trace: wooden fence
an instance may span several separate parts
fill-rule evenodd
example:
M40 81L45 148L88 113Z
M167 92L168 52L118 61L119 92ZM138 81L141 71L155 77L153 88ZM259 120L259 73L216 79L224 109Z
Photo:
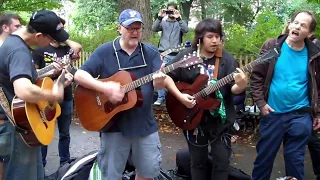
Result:
M252 55L249 55L235 54L233 55L235 59L239 62L240 67L242 67L247 64L255 60L256 57ZM90 56L91 52L81 52L80 57L81 57L77 62L76 61L74 65L79 68L88 58Z

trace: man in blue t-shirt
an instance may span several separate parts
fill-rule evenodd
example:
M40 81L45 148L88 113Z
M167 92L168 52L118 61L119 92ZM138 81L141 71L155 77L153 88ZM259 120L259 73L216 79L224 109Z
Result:
M157 124L152 110L153 96L154 88L159 89L164 88L164 80L166 76L162 73L155 73L153 76L153 81L140 86L143 98L143 104L139 107L130 109L120 113L121 117L107 132L101 132L101 144L97 158L98 165L104 180L111 180L120 179L124 169L130 153L134 165L137 170L136 179L150 179L158 176L160 169L161 156L160 149L160 143ZM86 88L93 89L105 94L111 103L116 103L123 100L124 95L124 91L118 82L111 81L107 82L102 82L95 79L97 77L104 79L110 77L121 70L125 70L133 74L138 78L152 73L160 69L161 63L160 56L156 47L145 43L140 42L143 26L143 21L141 15L137 10L127 9L120 14L119 19L118 31L122 35L111 42L107 42L96 49L82 67L75 73L75 81Z
M260 138L257 144L257 157L255 161L252 175L254 180L265 180L270 179L273 163L279 148L282 142L284 147L284 156L286 167L286 175L294 177L301 180L305 179L304 172L304 161L306 145L311 133L313 120L313 129L316 130L320 127L319 94L319 87L320 81L319 76L315 76L320 68L319 48L311 41L307 38L315 31L316 25L316 21L314 15L308 11L301 11L294 14L288 28L290 33L279 36L276 40L268 40L263 47L275 47L281 52L280 56L274 60L270 64L260 64L254 67L251 77L251 83L252 95L262 114L262 118L260 122ZM266 52L266 48L262 48L262 52Z

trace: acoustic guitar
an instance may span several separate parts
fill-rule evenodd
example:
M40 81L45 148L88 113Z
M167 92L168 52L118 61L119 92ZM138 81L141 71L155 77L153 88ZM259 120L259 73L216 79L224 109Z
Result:
M193 96L196 101L196 105L192 108L188 108L184 105L171 94L168 91L166 98L166 105L169 116L175 125L180 128L184 130L191 130L196 128L200 124L201 120L204 110L210 110L218 108L220 105L220 101L210 96L209 95L225 85L233 81L233 72L225 77L217 81L216 84L210 85L207 86L208 80L208 76L204 74L199 75L196 79L193 84L189 84L184 82L180 82L176 83L177 88L183 93L186 93ZM276 49L272 49L261 57L241 68L245 72L250 71L254 66L258 64L267 62L271 59L280 55Z
M115 116L120 112L130 109L134 107L138 107L142 104L143 100L142 95L140 90L135 89L153 80L152 76L155 72L137 79L133 74L126 71L120 71L110 77L103 79L99 79L100 81L105 82L112 81L119 82L121 86L125 91L125 95L122 101L116 104L112 104L104 94L100 92L94 90L88 89L80 85L76 88L75 93L74 99L79 119L84 128L90 131L94 131L107 130L119 119ZM180 67L184 68L198 64L203 62L201 58L196 57L195 53L191 56L185 57L181 60L170 65L160 70L161 71L166 74Z
M43 145L49 145L52 141L54 136L54 132L56 120L61 114L61 110L60 106L58 102L51 103L45 100L40 101L36 103L32 103L26 102L15 96L12 101L11 105L12 119L14 123L20 130L20 135L26 144L31 147L35 147ZM54 83L52 79L46 76L45 78L37 80L36 85L40 87L43 90L52 90ZM74 74L76 70L73 66L69 64L65 69L70 73ZM59 83L63 83L65 81L64 74L61 74L60 78L56 79Z

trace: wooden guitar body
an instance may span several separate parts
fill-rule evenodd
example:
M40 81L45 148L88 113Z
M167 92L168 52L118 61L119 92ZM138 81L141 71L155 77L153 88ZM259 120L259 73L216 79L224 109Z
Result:
M94 90L88 89L82 86L78 85L76 89L74 98L77 111L79 119L84 128L90 131L95 131L106 130L110 128L114 123L118 119L117 113L127 110L135 106L141 106L143 102L141 91L137 90L133 90L126 93L122 101L116 104L112 104L104 94L100 92ZM134 75L128 72L124 71L120 71L108 78L99 80L104 82L113 81L118 82L122 85L128 84L136 79Z
M188 108L178 100L170 93L167 93L166 99L166 103L167 111L170 117L176 126L184 130L191 130L196 128L200 124L204 109L205 110L209 110L218 108L220 104L220 101L216 99L209 96L205 97L202 96L196 97L196 105L192 108ZM202 90L207 84L208 79L207 75L199 75L196 79L192 85L182 82L176 83L177 88L183 93L186 93L192 96Z
M15 96L13 99L11 106L13 119L16 125L20 128L26 130L19 134L28 146L32 147L36 147L42 145L48 145L53 141L55 125L57 117L61 115L61 109L59 104L57 103L51 105L49 102L44 100L37 103L32 103L26 102L22 100ZM37 85L44 90L51 90L53 86L53 81L47 77L37 81Z

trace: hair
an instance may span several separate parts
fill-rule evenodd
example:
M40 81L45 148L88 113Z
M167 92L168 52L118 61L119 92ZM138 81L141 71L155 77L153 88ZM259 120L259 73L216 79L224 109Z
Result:
M4 25L10 26L12 23L12 19L15 19L20 21L21 22L22 20L20 16L16 14L10 13L4 13L6 14L1 14L0 17L0 34L2 34L3 33L2 28L3 24Z
M298 11L294 13L293 14L291 18L291 22L293 22L298 14L303 13L310 15L312 19L310 24L309 29L310 32L314 32L316 28L317 23L315 15L310 11L306 10L300 10L302 11Z
M32 27L28 24L26 27L27 28L27 32L33 34L33 33L37 33L37 31Z
M173 6L177 11L178 7L177 4L173 2L169 2L167 5L167 9L169 6Z
M64 26L66 22L63 18L59 17L60 21Z
M193 40L192 45L193 48L197 48L197 44L199 43L199 39L201 44L203 42L203 38L204 36L207 32L218 33L220 36L221 37L223 36L222 31L222 26L219 20L209 18L204 20L200 22L199 22L195 29L195 35Z

